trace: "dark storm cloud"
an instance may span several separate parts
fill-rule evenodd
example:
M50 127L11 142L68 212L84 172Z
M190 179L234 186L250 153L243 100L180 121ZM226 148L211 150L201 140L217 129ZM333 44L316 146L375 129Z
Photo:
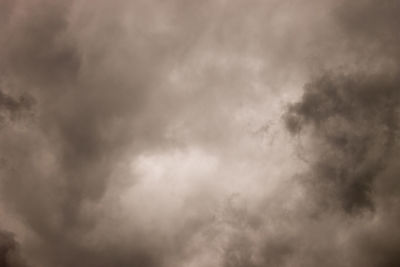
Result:
M386 266L397 266L400 238L393 227L399 222L398 193L399 119L398 38L396 32L399 25L397 1L283 1L207 1L201 2L163 1L75 1L25 0L15 1L0 0L0 168L1 212L20 222L22 230L11 226L19 241L10 232L0 231L0 266L25 266L22 257L32 266L196 266ZM305 86L302 98L288 108L285 119L288 132L305 142L301 157L307 159L309 170L279 183L275 190L258 199L249 190L247 204L236 195L215 212L224 192L236 182L231 176L243 176L246 180L253 170L233 173L250 162L265 160L252 155L235 120L234 108L255 98L271 97L266 87L286 93L283 81L293 76L315 77ZM128 169L143 158L151 173L138 178ZM190 145L214 152L217 159L186 153L184 147ZM272 171L260 171L262 178L257 187L268 189L264 177L277 175ZM229 169L216 174L204 170L214 165ZM202 175L211 185L189 183L195 178ZM133 190L128 208L121 205L129 190ZM167 153L171 147L182 153L181 157ZM166 171L167 183L157 177ZM185 161L194 157L193 167ZM171 171L175 159L178 171ZM289 162L278 168L292 168ZM122 188L133 183L133 189Z
M288 129L295 134L300 134L303 127L312 126L312 143L318 145L314 151L318 156L313 164L315 172L311 174L317 183L315 190L322 193L323 199L330 195L323 190L332 191L340 201L346 211L351 212L360 208L367 207L373 208L371 197L372 184L392 155L398 141L400 85L398 78L394 75L356 75L327 75L305 86L305 92L300 102L289 107L286 122Z
M399 175L398 171L400 109L399 51L397 30L400 24L397 14L400 10L399 1L356 1L341 3L334 13L347 47L348 58L344 58L342 68L338 69L323 70L304 86L304 92L300 101L290 105L284 117L286 126L290 133L302 143L301 158L306 158L311 170L300 176L300 181L305 185L309 199L316 204L317 221L323 217L340 218L341 222L348 221L347 226L337 226L334 231L339 233L347 227L345 241L341 247L337 248L331 246L327 252L327 259L336 254L337 263L333 266L398 266L400 263L398 255L399 239L395 225L399 224L398 196L399 192L396 180ZM347 69L346 64L353 66Z
M0 230L0 266L5 267L23 267L27 266L24 261L21 257L19 250L19 244L16 242L12 233Z
M330 248L327 256L348 254L348 260L354 266L396 266L400 263L398 256L399 241L395 225L399 224L399 214L397 202L399 192L395 181L399 174L398 170L400 109L400 82L396 74L335 74L329 73L306 84L301 101L290 106L285 116L286 127L294 136L298 137L306 148L302 150L302 157L307 159L311 169L299 178L306 187L308 198L316 204L315 210L308 214L323 225L320 218L325 216L335 218L339 212L342 221L347 221L352 225L346 235L348 251L335 251L334 247ZM333 230L341 233L343 225Z

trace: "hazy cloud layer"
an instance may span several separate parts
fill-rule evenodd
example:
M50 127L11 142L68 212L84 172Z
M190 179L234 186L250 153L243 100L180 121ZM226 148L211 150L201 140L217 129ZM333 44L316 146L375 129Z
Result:
M398 178L400 95L398 34L400 1L312 1L140 1L100 1L0 0L0 266L64 267L75 266L170 266L209 267L314 266L375 266L392 267L400 265L400 233L396 229L400 219Z

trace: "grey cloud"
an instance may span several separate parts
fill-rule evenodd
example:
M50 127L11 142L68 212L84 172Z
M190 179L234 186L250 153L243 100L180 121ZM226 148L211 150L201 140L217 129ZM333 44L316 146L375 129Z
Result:
M0 116L5 121L0 130L0 185L3 213L15 216L26 232L15 230L15 235L27 235L18 246L11 234L0 232L0 261L5 266L24 266L20 256L33 266L209 266L397 266L398 234L390 235L399 219L397 201L399 96L396 1L373 2L299 1L210 1L189 3L182 1L96 1L5 1L0 1ZM309 169L292 177L283 177L271 194L268 182L298 163L294 159L263 171L264 158L259 156L281 152L255 152L239 120L253 112L249 105L274 106L277 99L294 92L285 86L310 77L301 99L288 107L284 116L287 130L295 137L303 138ZM187 171L186 147L201 148L216 157L216 173L209 174L206 160L199 156L192 172ZM161 155L177 150L186 155L179 162L179 171L169 173L172 168ZM131 173L131 164L142 158L149 160L150 175ZM225 196L236 185L247 198L224 202ZM265 196L258 197L247 187L246 178L249 184L257 182L257 190L265 190ZM157 187L171 185L157 179L164 171L174 190ZM131 191L133 204L126 209L121 204ZM280 149L285 149L287 139L276 134ZM162 158L153 165L147 155L157 155ZM191 183L192 179L202 175L205 182ZM264 129L265 120L253 129ZM270 131L281 126L271 122ZM149 180L149 189L139 189ZM245 166L259 166L259 171ZM371 18L365 27L364 17ZM181 174L185 179L173 180Z
M15 240L13 234L9 232L0 230L0 266L5 267L23 267L28 266L22 258L19 251L19 245Z
M7 24L2 30L1 66L3 78L18 92L31 95L35 99L34 118L10 125L0 133L3 163L1 184L2 198L9 212L17 213L28 229L38 236L23 245L24 250L37 249L32 260L41 266L159 266L166 249L159 244L141 246L150 238L137 234L122 243L85 246L84 237L93 230L101 219L95 212L87 211L86 207L102 198L117 163L124 160L127 155L134 158L136 154L168 145L162 129L167 126L164 116L169 110L158 109L153 94L166 70L164 64L179 54L187 46L174 39L190 37L191 32L178 25L178 36L165 36L151 33L151 26L146 25L146 20L151 23L150 18L141 17L140 10L136 12L142 24L132 37L128 31L132 28L124 28L119 16L128 3L121 2L116 14L109 12L108 3L99 3L98 9L88 10L88 20L74 20L75 6L81 3L65 1L54 3L50 1L19 1L10 9ZM1 99L1 107L13 114L31 105L26 97L14 99L4 94ZM97 16L107 15L96 22ZM188 20L183 13L181 20ZM150 15L155 13L149 8Z
M348 227L345 236L345 242L336 250L332 246L327 254L334 255L335 250L339 259L335 266L395 266L399 265L398 252L398 240L396 230L389 225L398 224L398 209L396 203L398 189L394 181L398 175L398 169L400 105L398 70L399 64L396 32L398 27L397 13L399 8L398 1L359 1L350 3L343 2L334 10L335 17L342 32L350 58L344 62L354 66L349 68L323 70L304 86L304 93L299 102L289 105L284 120L287 130L303 143L302 156L308 159L309 170L300 176L300 182L305 184L309 201L316 203L317 220L325 216L333 218L339 216L340 220L348 222L347 226L338 226L334 231L339 233Z
M334 190L339 190L335 194L339 195L346 210L351 211L360 207L373 205L370 201L371 185L375 178L384 167L393 150L398 139L398 123L399 95L397 78L390 75L377 76L371 75L355 75L345 76L326 76L314 81L306 86L302 101L289 107L286 122L288 129L293 133L299 133L302 127L309 125L313 127L314 137L317 145L321 139L321 146L316 148L319 158L315 161L316 181L320 180L322 185Z
M0 107L1 115L0 120L4 122L4 121L8 119L12 121L17 120L22 117L28 115L32 110L35 101L31 96L27 94L21 95L19 97L15 98L8 95L2 91L0 91Z

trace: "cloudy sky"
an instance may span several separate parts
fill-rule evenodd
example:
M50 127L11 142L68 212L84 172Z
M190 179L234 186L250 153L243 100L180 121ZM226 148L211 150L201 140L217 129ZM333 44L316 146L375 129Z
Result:
M0 0L0 267L346 267L400 267L400 148L400 0L113 0Z

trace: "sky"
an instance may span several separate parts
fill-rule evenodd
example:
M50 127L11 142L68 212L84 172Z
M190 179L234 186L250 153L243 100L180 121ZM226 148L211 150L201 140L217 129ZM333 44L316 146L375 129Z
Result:
M97 0L0 0L0 267L368 267L400 267L400 113L400 0L166 0Z

